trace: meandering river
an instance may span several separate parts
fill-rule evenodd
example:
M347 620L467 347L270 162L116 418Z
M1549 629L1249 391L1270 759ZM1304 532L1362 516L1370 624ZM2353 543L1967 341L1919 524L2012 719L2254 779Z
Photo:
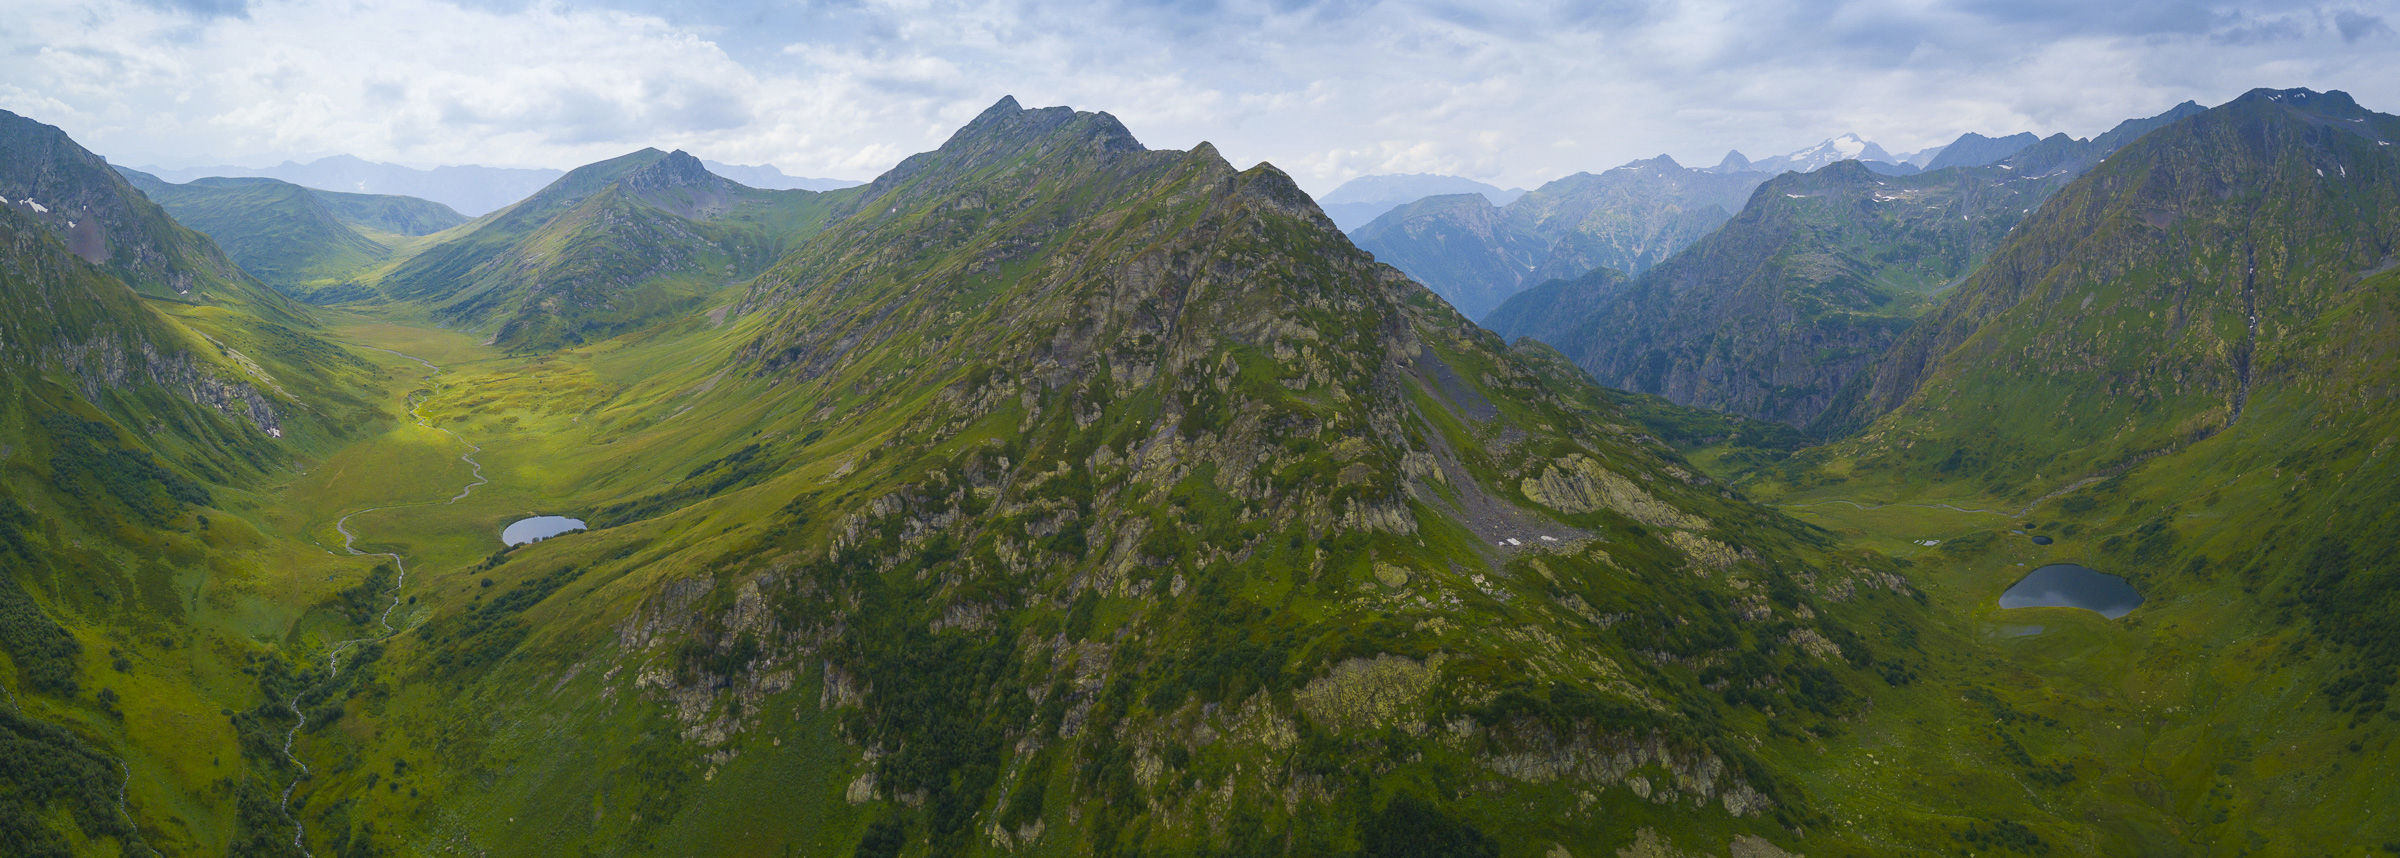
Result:
M471 480L457 494L446 500L393 505L357 510L343 516L334 523L343 538L343 547L350 555L387 557L393 563L396 573L390 592L391 602L377 617L382 633L333 643L327 653L328 683L338 674L340 656L353 646L388 639L399 632L390 622L390 614L402 605L408 570L401 555L391 552L366 552L355 547L356 535L346 527L349 519L364 513L415 506L453 504L468 497L474 489L489 482L475 457L483 449L445 428L434 425L417 410L423 405L421 401L411 404L408 413L418 424L450 435L469 449L458 458L471 466ZM292 752L297 735L306 725L306 713L297 705L305 690L286 703L296 717L296 723L287 733L282 753L298 768L298 773L283 791L280 810L295 829L293 845L306 858L314 858L304 843L305 827L290 810L291 799L299 783L307 778L311 769ZM421 358L392 350L363 347L412 360L426 367L429 380L439 376L443 368Z

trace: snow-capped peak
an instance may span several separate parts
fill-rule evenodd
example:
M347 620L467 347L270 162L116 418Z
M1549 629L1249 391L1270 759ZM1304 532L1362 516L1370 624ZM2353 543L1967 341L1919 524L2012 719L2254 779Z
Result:
M1784 155L1752 162L1750 169L1771 172L1793 171L1810 172L1840 161L1849 160L1862 160L1898 163L1900 159L1894 157L1880 146L1853 133L1846 134L1827 139L1813 146Z

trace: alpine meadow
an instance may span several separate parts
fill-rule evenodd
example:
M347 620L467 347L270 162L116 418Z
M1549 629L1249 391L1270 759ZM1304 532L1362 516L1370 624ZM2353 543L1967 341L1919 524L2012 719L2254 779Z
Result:
M35 0L0 72L0 852L47 856L1058 856L1446 858L2400 855L2400 121L2391 8L2170 2L2142 15L1952 4L1705 12L1686 2L1465 11L1410 3L1028 7L1001 4L501 5L293 0L57 6Z

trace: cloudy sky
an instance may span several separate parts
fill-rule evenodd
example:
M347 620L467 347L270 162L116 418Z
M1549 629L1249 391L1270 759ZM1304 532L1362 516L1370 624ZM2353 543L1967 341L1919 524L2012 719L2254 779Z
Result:
M1110 0L1046 3L970 0L612 0L590 3L501 0L9 0L11 22L0 30L0 106L64 128L87 146L125 165L257 165L343 153L422 166L456 163L566 168L645 146L680 148L723 162L775 164L794 175L865 179L941 139L1000 96L1114 113L1151 147L1181 148L1210 140L1240 165L1272 160L1319 194L1360 173L1441 172L1519 186L1665 152L1687 163L1712 164L1731 146L1759 158L1853 130L1897 153L1946 142L1962 131L2094 134L2127 117L2153 114L2187 98L2214 105L2256 86L2347 89L2370 108L2400 113L2400 0L2189 2L2185 0L1611 0L1535 3L1500 0Z

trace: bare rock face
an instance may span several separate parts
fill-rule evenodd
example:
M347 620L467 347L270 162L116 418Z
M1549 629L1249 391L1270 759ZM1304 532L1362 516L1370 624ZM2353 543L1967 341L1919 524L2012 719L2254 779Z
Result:
M1299 706L1315 722L1338 727L1370 729L1396 725L1411 733L1423 731L1421 699L1437 678L1442 660L1439 655L1425 662L1386 654L1370 659L1349 659L1334 666L1328 673L1294 693Z
M1520 488L1528 499L1561 512L1582 513L1608 508L1646 525L1694 530L1708 528L1707 521L1660 502L1631 481L1586 456L1576 455L1543 468L1539 477L1525 479Z

